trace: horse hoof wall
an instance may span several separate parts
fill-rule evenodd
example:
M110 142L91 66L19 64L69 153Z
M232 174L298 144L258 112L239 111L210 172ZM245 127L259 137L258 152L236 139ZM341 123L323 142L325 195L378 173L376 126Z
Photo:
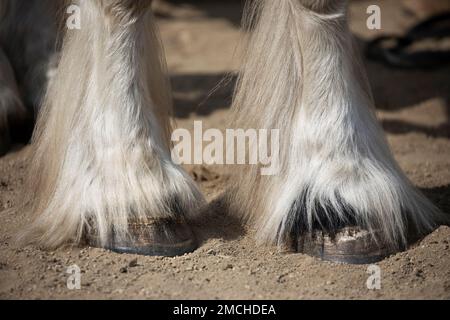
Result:
M117 253L126 254L134 254L148 256L157 256L172 257L179 256L192 252L198 248L198 245L193 232L186 222L169 220L160 222L148 223L129 223L129 231L130 235L127 240L119 240L114 237L106 249L110 250Z
M350 264L369 264L378 262L395 253L395 251L375 241L373 235L369 232L356 227L347 227L337 231L333 234L328 234L321 231L316 231L302 235L297 238L297 244L296 252L303 253L327 261Z

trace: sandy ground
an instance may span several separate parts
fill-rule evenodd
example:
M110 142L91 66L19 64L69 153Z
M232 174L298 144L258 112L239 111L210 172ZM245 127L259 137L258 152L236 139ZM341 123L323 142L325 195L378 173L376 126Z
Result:
M301 254L283 254L270 247L258 247L254 242L252 233L227 216L216 199L224 190L229 179L220 167L197 167L188 168L198 182L211 204L205 222L196 228L203 243L198 250L183 257L165 258L120 255L94 248L63 248L53 252L44 251L34 247L18 247L13 238L28 219L24 213L0 212L0 298L65 299L77 298L156 299L309 299L313 298L378 299L383 298L450 299L450 227L442 226L405 252L397 254L379 263L381 270L381 290L368 290L366 284L368 277L367 266L339 265L321 261ZM445 212L450 213L450 83L448 67L432 71L397 71L369 61L367 64L380 116L397 160L415 184L420 188ZM205 127L225 128L230 100L231 86L223 86L208 98L208 94L225 75L237 67L233 56L239 36L240 1L192 1L188 4L177 0L170 15L159 18L174 87L177 123L180 127L193 128L193 120L203 120ZM0 160L0 209L12 208L21 202L29 147L19 148ZM401 32L416 22L415 16L402 10L398 1L380 1L383 11L383 33ZM365 28L366 8L375 1L357 1L351 5L351 28L362 44L381 32ZM81 290L69 290L66 285L68 267L75 264L82 269Z

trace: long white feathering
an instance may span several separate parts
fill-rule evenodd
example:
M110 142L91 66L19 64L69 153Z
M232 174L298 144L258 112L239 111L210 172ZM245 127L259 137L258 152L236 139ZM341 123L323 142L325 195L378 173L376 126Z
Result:
M26 231L25 239L47 247L56 247L65 243L79 243L88 231L99 238L99 245L107 245L113 233L118 240L128 238L128 225L130 221L147 221L165 219L189 218L204 201L193 180L180 168L173 163L170 156L170 130L171 98L169 81L166 73L164 56L152 13L148 1L90 0L79 0L78 4L81 10L82 26L81 30L68 31L64 40L61 59L57 73L48 91L46 99L39 117L33 140L33 154L28 182L31 186L26 209L33 212L35 217L31 225Z
M372 232L378 241L394 247L404 245L411 230L421 233L431 230L443 216L421 193L415 189L396 163L374 112L374 104L366 76L347 24L347 4L345 0L322 0L318 1L292 0L255 0L248 6L244 26L250 31L233 103L233 121L237 128L280 129L280 173L275 176L261 176L259 166L243 167L237 171L235 187L230 192L231 210L240 214L256 224L260 241L283 245L294 230L310 231L316 227L332 228L347 223L354 223Z

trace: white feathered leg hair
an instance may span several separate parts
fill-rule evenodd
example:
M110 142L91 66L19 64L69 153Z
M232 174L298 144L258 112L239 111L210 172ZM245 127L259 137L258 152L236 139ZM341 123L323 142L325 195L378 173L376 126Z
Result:
M381 127L377 121L370 89L361 63L355 52L353 40L346 21L347 4L345 0L277 0L256 0L249 3L246 25L251 30L242 70L238 82L233 105L235 125L239 128L253 128L280 129L280 174L273 176L261 177L259 167L245 168L237 174L237 188L231 191L232 210L247 216L257 224L259 240L284 245L290 236L316 228L328 230L348 225L357 225L372 232L378 241L396 248L406 242L408 233L412 228L422 233L432 229L440 215L439 211L420 193L412 186L393 158Z
M62 56L57 74L48 91L46 100L39 117L33 143L34 149L29 182L32 187L28 207L36 216L27 233L27 239L52 249L65 243L79 243L84 236L94 234L98 245L109 247L112 236L117 243L126 243L130 237L129 225L133 223L150 224L156 221L184 219L194 215L204 200L193 181L185 172L171 161L170 150L170 132L171 94L161 45L158 38L149 0L79 0L82 18L81 30L68 31L63 42Z

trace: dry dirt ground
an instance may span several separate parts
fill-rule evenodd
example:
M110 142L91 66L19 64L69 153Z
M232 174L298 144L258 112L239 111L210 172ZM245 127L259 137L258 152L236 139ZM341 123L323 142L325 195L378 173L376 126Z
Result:
M175 258L164 258L121 255L94 248L63 248L50 253L35 247L19 247L13 238L28 219L23 212L0 212L0 299L70 299L74 298L129 299L322 299L378 299L383 298L450 299L450 227L442 226L406 252L397 254L379 263L381 270L381 290L367 290L367 266L340 265L321 261L301 254L280 254L273 247L256 247L251 232L227 216L216 199L224 190L227 182L232 182L220 167L188 167L211 203L205 221L196 228L203 243L195 253ZM393 70L374 62L366 61L380 116L396 158L413 182L445 212L450 213L450 88L449 67L430 71L405 71ZM209 93L225 75L236 68L237 63L233 57L239 36L240 1L174 1L172 10L160 10L160 22L175 93L177 123L180 127L192 128L194 119L203 120L205 127L225 128L230 103L231 85L225 85L208 97ZM358 1L351 4L351 28L362 44L380 33L397 33L405 30L417 21L416 17L402 9L399 1L379 1L382 8L382 31L370 31L365 26L366 8L375 1ZM21 203L29 146L16 150L0 160L0 208L8 209ZM68 291L66 269L75 263L82 269L81 290Z

